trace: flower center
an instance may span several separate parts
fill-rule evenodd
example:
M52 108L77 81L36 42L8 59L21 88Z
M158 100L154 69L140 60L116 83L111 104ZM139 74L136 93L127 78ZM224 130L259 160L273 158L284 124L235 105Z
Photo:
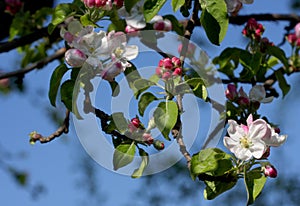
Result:
M240 145L241 143L242 147L247 148L249 148L251 144L251 140L250 142L247 136L245 136L240 139Z

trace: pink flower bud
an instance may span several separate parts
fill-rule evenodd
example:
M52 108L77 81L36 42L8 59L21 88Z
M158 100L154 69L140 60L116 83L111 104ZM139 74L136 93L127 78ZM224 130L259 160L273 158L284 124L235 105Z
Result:
M294 28L296 37L299 38L300 38L300 23L298 23Z
M124 4L124 0L114 0L113 3L115 6L116 4L117 9L121 8Z
M177 57L172 57L172 59L171 59L173 64L174 64L175 67L181 67L181 60Z
M65 55L65 59L68 64L73 67L81 67L87 58L86 56L81 50L77 49L70 49L66 51Z
M166 58L164 59L163 60L162 67L164 67L166 69L172 70L173 68L172 60L170 58Z
M104 79L110 82L114 81L114 78L118 75L123 71L123 66L121 62L117 62L115 63L111 66L107 68L108 69L102 71L101 76Z
M143 141L147 144L149 145L153 144L154 140L150 133L144 133L142 137L143 137Z
M174 76L181 76L182 74L182 68L178 67L176 68L175 68L174 72L171 74Z
M225 94L228 100L229 99L231 101L232 101L237 98L238 94L237 90L235 85L231 84L229 84L228 83L227 88L225 92Z
M22 2L19 0L5 0L6 8L5 7L5 12L7 12L11 14L11 15L15 15L22 7L23 6L23 2Z
M74 35L69 32L65 32L64 37L64 39L68 42L66 43L70 43L69 44L73 42L74 38Z
M168 72L166 72L162 75L162 79L167 80L171 77L171 73L167 71Z
M137 118L133 118L132 117L131 122L137 129L140 125L140 120Z
M266 177L267 176L272 178L276 178L277 176L277 170L271 165L265 165L267 166L263 167L263 171Z
M250 18L247 23L246 27L250 30L254 31L257 27L258 23L257 22L254 18Z
M95 0L84 0L84 5L85 3L86 7L90 7L90 8L95 6Z
M296 44L297 38L295 33L290 33L292 34L288 34L286 38L287 38L287 40L290 44L294 46Z
M196 49L196 46L194 44L190 43L189 43L186 54L183 54L188 57L192 57L193 56ZM181 54L183 46L181 43L178 47L178 53Z
M157 67L155 72L157 76L158 75L160 78L162 75L162 68L161 67Z
M171 31L172 29L172 24L170 20L169 19L165 19L164 22L164 31Z
M9 78L3 78L5 79L0 79L0 88L8 88L10 83L10 82Z
M125 28L125 32L128 34L136 35L137 34L139 30L135 28L130 26L131 25L127 25Z
M242 97L242 96L238 98L238 104L241 106L249 106L250 105L250 101L249 98L245 97Z
M160 20L158 21L153 24L153 28L156 30L160 31L164 31L165 27L164 21L162 20Z
M155 140L153 144L154 148L158 150L163 150L165 146L164 147L164 143L158 140Z

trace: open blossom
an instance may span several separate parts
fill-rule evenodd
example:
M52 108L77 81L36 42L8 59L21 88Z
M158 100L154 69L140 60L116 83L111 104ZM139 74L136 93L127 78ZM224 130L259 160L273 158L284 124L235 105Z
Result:
M81 50L77 49L70 49L66 51L65 55L65 59L67 63L71 66L76 67L81 67L86 60L87 58L86 56Z
M272 102L274 97L273 96L269 97L266 97L266 93L265 89L263 85L256 85L252 87L249 93L249 99L252 101L256 101L262 103L267 103Z
M126 24L136 29L144 29L142 28L146 27L146 22L144 17L143 10L144 0L141 0L134 5L129 13L126 11L125 6L118 10L119 16L121 16L125 17Z
M262 139L269 134L267 133L269 132L267 124L264 120L260 119L253 121L251 114L247 120L247 125L238 125L236 121L232 120L227 121L229 125L228 132L229 136L224 136L224 144L238 159L246 161L254 157L258 159L262 157L267 148L266 145Z
M242 125L244 124L239 125L236 121L232 120L228 120L229 127L227 131L230 136L225 136L223 140L224 144L238 159L246 161L251 159L253 157L259 160L263 156L270 146L279 146L284 143L287 137L286 135L278 135L275 131L266 121L262 119L258 119L253 121L253 117L251 113L247 119L247 125Z

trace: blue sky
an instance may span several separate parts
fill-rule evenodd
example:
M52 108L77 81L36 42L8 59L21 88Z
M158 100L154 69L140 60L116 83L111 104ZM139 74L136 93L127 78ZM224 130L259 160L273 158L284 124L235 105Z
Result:
M33 206L41 205L45 206L60 205L77 205L87 198L86 194L75 186L81 175L80 166L82 159L86 154L75 134L73 125L71 125L71 132L66 136L44 145L37 144L33 146L28 143L28 134L35 129L45 135L52 133L56 128L48 116L47 112L49 105L47 93L50 75L57 63L52 63L42 70L34 71L26 75L25 82L27 86L26 93L22 94L17 92L0 96L0 123L1 127L0 152L2 148L18 156L14 158L4 160L22 170L29 171L29 184L44 183L47 191L41 195L38 200L33 201L28 191L16 184L11 177L0 169L0 178L1 182L0 193L0 205L16 205ZM296 173L300 163L295 156L297 156L299 141L297 123L300 115L298 82L299 75L297 74L288 79L294 86L285 99L277 98L271 105L264 106L259 110L274 122L281 125L281 131L289 135L288 141L282 148L274 149L272 154L271 161L279 171L279 175L287 175L291 172ZM119 205L129 201L140 186L141 181L117 174L104 169L95 163L93 163L99 173L98 178L101 194L107 196L107 200L102 205ZM240 14L261 13L290 13L288 1L276 0L255 0L254 4L245 6ZM216 56L228 45L241 47L245 45L242 40L241 26L229 26L229 30L221 47L206 45L204 49L212 57ZM263 22L266 30L264 35L276 44L281 41L283 28L286 24ZM0 69L6 71L14 69L20 60L19 56L14 52L0 54L1 63ZM202 192L198 190L195 194L204 205L214 205L214 202L204 201L201 196ZM203 29L197 29L195 33L204 36ZM290 47L286 44L284 48L288 52Z

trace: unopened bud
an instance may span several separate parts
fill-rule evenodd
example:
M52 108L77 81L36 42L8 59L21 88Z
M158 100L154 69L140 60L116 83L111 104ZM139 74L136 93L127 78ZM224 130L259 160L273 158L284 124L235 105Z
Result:
M263 171L266 177L267 176L272 178L276 178L277 176L277 170L271 165L267 165L263 167Z
M155 140L153 144L154 148L158 150L163 150L164 148L164 143L158 140Z
M153 144L154 140L150 133L144 133L142 137L143 137L143 141L147 144L149 145Z
M81 50L77 49L70 49L66 51L65 55L65 59L68 64L73 67L81 67L86 60L87 58L86 56Z

